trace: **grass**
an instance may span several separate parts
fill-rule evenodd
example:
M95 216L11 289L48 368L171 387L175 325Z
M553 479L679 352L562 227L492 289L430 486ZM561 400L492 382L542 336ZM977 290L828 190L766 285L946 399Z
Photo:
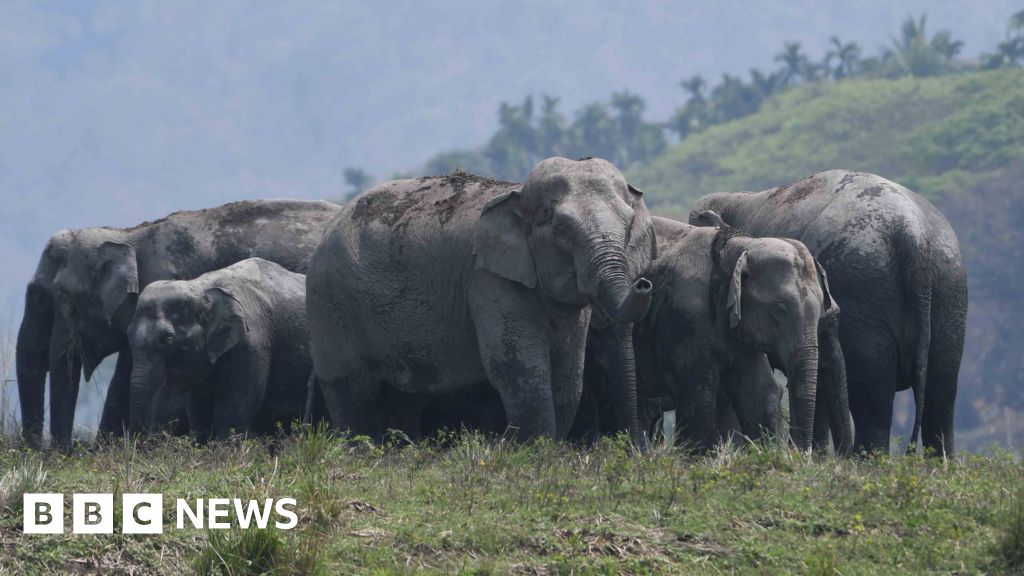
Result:
M431 443L379 446L319 430L268 440L238 439L201 448L182 438L155 437L78 448L71 456L28 451L14 439L0 440L0 470L10 470L0 483L0 574L98 573L301 574L429 572L479 574L619 573L842 574L999 573L1024 570L1024 467L1007 454L959 456L955 461L890 456L858 460L811 457L773 447L722 448L698 458L664 446L639 455L623 439L608 439L589 449L544 441L523 446L472 435ZM64 492L69 510L71 492L164 492L164 535L21 535L20 493L31 490ZM300 521L295 530L175 530L174 498L219 497L258 498L295 497Z

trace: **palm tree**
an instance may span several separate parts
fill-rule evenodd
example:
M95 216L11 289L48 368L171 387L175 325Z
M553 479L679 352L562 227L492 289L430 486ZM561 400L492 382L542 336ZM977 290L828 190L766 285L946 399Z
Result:
M931 76L945 73L953 68L953 61L963 47L963 42L953 39L949 31L943 31L928 39L925 15L921 15L917 20L910 16L902 23L899 37L892 37L892 46L884 52L883 57L888 64L891 76L909 75L917 77Z
M1011 16L1008 28L1006 40L998 44L996 53L984 55L984 68L996 68L1008 65L1017 65L1019 60L1024 59L1024 9Z
M807 70L807 57L802 53L800 43L796 42L785 42L783 51L775 56L775 61L783 64L783 68L781 71L781 80L783 86L788 86L796 83L803 75Z
M860 60L861 50L860 46L855 42L844 43L836 36L832 36L830 41L831 47L826 54L825 61L826 73L830 69L833 79L838 80L848 77L856 72L858 64ZM837 61L834 67L829 66L833 60Z

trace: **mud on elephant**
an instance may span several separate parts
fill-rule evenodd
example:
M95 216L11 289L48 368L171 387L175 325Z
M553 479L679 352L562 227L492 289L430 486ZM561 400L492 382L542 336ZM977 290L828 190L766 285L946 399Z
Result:
M314 254L307 279L313 357L318 380L334 423L357 433L380 436L386 421L385 386L413 396L440 396L489 385L498 391L510 424L521 438L566 436L581 393L585 339L592 310L620 329L615 370L622 427L643 443L636 417L635 373L629 327L645 313L652 285L639 276L656 254L654 230L640 191L628 185L618 170L605 160L550 158L539 163L522 185L486 180L458 172L448 176L388 182L375 187L350 202L335 221Z

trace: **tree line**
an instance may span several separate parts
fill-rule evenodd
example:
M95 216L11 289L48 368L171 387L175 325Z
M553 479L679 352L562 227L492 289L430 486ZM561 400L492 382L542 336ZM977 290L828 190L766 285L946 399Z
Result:
M751 69L747 78L725 72L713 86L701 75L688 76L679 82L686 100L666 122L651 121L644 117L646 103L642 97L626 90L613 94L608 102L592 102L573 112L571 120L559 111L559 98L551 95L527 96L518 104L502 102L498 110L498 129L481 148L440 152L426 162L424 174L442 174L458 169L519 182L540 159L551 156L579 157L594 156L605 158L624 170L660 155L672 140L681 141L712 126L754 114L768 98L797 85L819 82L841 82L849 79L923 77L1005 67L1020 67L1024 60L1024 9L1010 17L1005 38L975 61L958 58L965 45L946 30L929 34L926 15L906 18L888 44L872 55L867 55L860 44L833 36L825 53L816 59L808 55L799 42L787 42L774 58L775 70ZM351 196L366 188L374 179L360 168L347 168L343 174Z

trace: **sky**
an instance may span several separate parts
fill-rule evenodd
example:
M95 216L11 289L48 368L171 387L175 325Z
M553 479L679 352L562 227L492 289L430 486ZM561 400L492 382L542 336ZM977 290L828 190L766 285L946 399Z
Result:
M437 151L481 145L496 127L498 104L541 92L561 97L563 114L625 88L646 98L649 118L666 119L683 100L679 79L698 73L713 80L724 72L745 75L751 67L774 68L773 57L786 41L797 40L814 57L822 56L832 35L859 42L868 54L888 43L906 15L927 13L930 33L949 28L964 44L967 58L991 49L1004 36L1009 15L1023 7L1018 0L990 0L977 2L848 0L524 1L349 2L139 1L36 2L7 0L0 4L0 262L0 328L19 321L25 284L48 237L59 229L102 225L129 226L176 210L200 208L246 198L338 198L344 191L343 169L360 166L380 181L397 172L413 172Z

